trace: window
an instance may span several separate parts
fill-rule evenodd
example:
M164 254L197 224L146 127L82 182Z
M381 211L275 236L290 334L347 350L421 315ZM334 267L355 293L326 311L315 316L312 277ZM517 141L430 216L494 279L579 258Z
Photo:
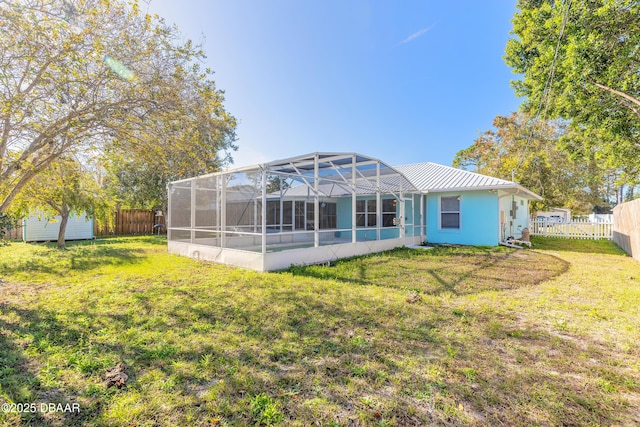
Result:
M283 230L286 231L291 231L292 229L292 206L293 202L291 201L283 201Z
M307 209L306 226L306 230L314 230L315 222L315 204L311 202L307 202Z
M292 228L292 201L282 201L282 225L280 222L280 211L281 203L278 199L274 201L267 201L267 209L266 224L268 229L279 230L281 225L284 231L290 231Z
M294 204L295 230L306 230L305 223L305 201L295 201Z
M356 227L376 227L376 200L356 200Z
M441 197L441 224L440 222L441 229L460 229L460 196L456 196L454 197Z
M315 205L313 202L295 201L295 224L296 230L314 230L314 219ZM337 227L337 204L329 202L321 202L320 204L319 229L332 229ZM306 217L305 214L305 205L306 207Z
M356 203L356 226L359 227L365 227L366 225L366 201L362 200L357 200Z
M356 226L361 227L375 227L377 223L377 219L376 200L356 200ZM396 199L381 199L382 209L382 227L393 227L394 225L393 221L396 216L396 207L397 203Z
M333 229L337 228L337 203L332 203L322 202L320 205L320 229Z
M279 229L280 221L280 201L267 201L266 210L266 224L268 228L276 228L276 225Z
M397 203L396 199L382 199L382 227L394 227L394 220L396 217L396 207Z

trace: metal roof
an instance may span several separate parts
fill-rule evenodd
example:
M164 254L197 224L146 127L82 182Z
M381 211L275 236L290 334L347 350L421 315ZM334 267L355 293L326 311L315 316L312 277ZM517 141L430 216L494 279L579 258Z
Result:
M286 175L309 186L317 166L319 176L318 189L320 193L329 197L350 194L352 184L351 179L353 165L356 171L356 194L368 194L376 192L377 163L379 165L380 191L392 193L401 189L405 192L435 192L485 190L497 189L523 193L524 197L537 200L543 200L540 196L514 182L429 162L425 162L391 167L386 163L374 158L356 153L324 152L316 152L281 160L277 160L262 164L203 175L196 179L260 170L265 170L270 174L279 174ZM306 190L292 188L287 191L290 196L306 193ZM173 185L192 180L196 178L190 178L172 182Z
M393 167L398 171L402 173L415 187L424 192L438 192L472 190L510 190L516 190L524 192L528 198L542 200L542 198L536 194L514 182L451 167L429 162L404 165Z

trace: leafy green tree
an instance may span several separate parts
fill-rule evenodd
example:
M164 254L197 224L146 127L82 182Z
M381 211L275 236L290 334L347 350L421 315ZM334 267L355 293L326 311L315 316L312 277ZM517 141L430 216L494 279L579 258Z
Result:
M216 144L203 144L157 146L155 149L144 152L132 152L125 154L114 151L107 152L101 159L106 172L103 182L104 188L111 198L119 205L127 208L150 209L160 208L166 215L168 202L166 188L170 181L216 171L230 160L218 156Z
M93 157L108 150L129 156L138 155L137 161L145 162L156 153L178 149L194 158L206 146L207 153L217 152L222 160L235 148L235 119L224 110L222 92L216 89L211 70L200 67L204 52L190 41L181 42L177 28L167 26L161 18L141 13L137 1L107 0L23 0L16 2L0 2L0 20L3 26L0 37L0 211L4 211L26 185L59 158L73 152L85 157Z
M61 217L57 242L58 248L65 248L65 234L70 214L80 214L84 213L91 217L99 216L104 217L111 207L109 200L102 192L97 182L92 175L82 167L78 161L71 156L65 156L57 159L28 183L15 201L14 208L24 215L37 213L44 218Z
M507 42L505 60L523 78L512 82L517 94L525 98L523 106L528 113L568 120L574 135L582 135L577 139L583 147L573 147L573 152L580 151L587 156L596 151L600 161L606 162L606 167L619 168L621 178L632 184L637 183L640 160L640 57L640 3L634 0L618 0L604 1L582 0L561 1L555 0L519 0L513 20L513 37Z
M0 245L6 245L4 238L8 230L9 230L17 225L17 219L11 215L1 212L0 213Z
M524 114L514 113L508 117L498 116L494 119L495 130L489 130L480 135L471 146L458 152L454 159L454 166L509 180L514 180L544 197L543 202L537 204L537 208L566 206L577 212L584 213L589 212L592 206L600 204L602 198L601 187L603 171L598 166L594 156L587 158L582 151L579 160L574 161L564 148L561 141L568 137L566 126L562 122L533 120Z

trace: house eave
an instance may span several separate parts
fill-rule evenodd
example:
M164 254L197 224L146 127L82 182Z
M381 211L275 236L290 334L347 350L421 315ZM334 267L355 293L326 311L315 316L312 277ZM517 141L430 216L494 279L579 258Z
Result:
M476 191L485 191L500 190L515 194L519 194L528 199L539 201L543 200L543 198L535 193L518 184L511 185L503 185L462 187L427 189L421 190L422 194L435 193Z

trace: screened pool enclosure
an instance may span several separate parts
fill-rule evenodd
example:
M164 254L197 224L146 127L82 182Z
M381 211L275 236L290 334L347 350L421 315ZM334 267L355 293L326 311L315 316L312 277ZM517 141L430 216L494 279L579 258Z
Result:
M286 268L293 264L312 264L419 243L423 240L422 196L404 176L380 160L353 153L314 153L307 155L173 182L168 185L169 205L168 228L169 251L191 257L264 271Z

